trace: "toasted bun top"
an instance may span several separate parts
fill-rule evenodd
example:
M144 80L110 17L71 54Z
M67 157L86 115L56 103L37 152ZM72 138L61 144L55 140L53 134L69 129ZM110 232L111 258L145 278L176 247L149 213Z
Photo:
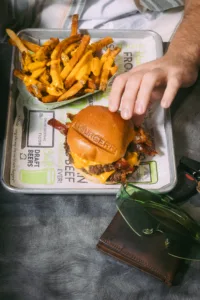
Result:
M124 156L128 146L133 139L135 134L130 120L123 120L118 112L113 113L108 110L108 108L101 106L88 106L80 111L74 118L68 132L67 138L67 142L69 146L71 152L76 154L84 159L102 164L112 163L112 162L116 161Z

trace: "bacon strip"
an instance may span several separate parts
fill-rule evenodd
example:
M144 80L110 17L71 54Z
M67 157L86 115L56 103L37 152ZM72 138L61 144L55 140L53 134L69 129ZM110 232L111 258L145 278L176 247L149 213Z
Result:
M60 133L66 136L68 132L68 127L64 124L57 120L53 118L48 121L48 125L49 125L56 129L60 131Z

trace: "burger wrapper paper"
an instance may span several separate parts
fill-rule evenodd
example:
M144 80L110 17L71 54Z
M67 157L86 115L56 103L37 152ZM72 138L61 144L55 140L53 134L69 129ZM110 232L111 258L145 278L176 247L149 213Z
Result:
M69 162L69 157L65 155L64 144L65 137L59 132L48 125L48 119L55 118L64 123L67 121L66 113L76 114L80 110L89 105L99 105L108 106L108 97L114 77L109 82L106 92L99 92L77 100L60 107L50 106L47 109L30 95L22 85L18 85L19 93L16 102L16 116L13 130L12 153L10 178L10 182L12 186L23 189L27 188L40 190L40 189L60 191L61 190L65 191L72 190L76 193L80 189L94 193L98 189L102 189L103 192L108 193L119 190L119 185L101 185L89 182L80 175ZM151 157L146 157L137 170L131 177L130 181L141 187L157 191L166 191L166 187L170 188L171 182L171 173L169 157L169 146L167 142L166 126L165 122L166 118L166 113L159 104L154 103L150 108L146 116L144 125L151 136L154 142L158 155ZM155 40L151 36L141 39L129 39L125 40L118 38L115 39L115 45L110 45L122 47L122 51L116 59L116 63L119 69L118 74L129 70L134 66L147 62L156 58ZM172 154L174 149L170 149Z

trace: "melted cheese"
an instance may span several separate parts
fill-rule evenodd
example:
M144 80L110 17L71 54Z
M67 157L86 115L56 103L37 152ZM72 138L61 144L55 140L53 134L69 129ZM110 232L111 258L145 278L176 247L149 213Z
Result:
M101 183L105 183L110 176L116 171L114 169L113 171L107 172L105 172L99 175L92 175L93 177L98 178L98 179Z
M78 156L78 155L74 153L70 153L73 159L75 168L85 168L85 169L90 165L97 165L98 163L93 162L82 158Z
M134 152L128 152L125 158L127 161L131 166L132 167L138 165L139 165L138 153Z

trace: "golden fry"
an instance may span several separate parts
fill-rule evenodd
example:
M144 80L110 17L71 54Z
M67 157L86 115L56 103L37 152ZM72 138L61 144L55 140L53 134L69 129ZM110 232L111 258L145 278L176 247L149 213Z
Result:
M42 101L43 103L47 103L56 102L58 98L58 96L48 95L43 97L42 96Z
M100 50L106 46L112 43L113 43L113 39L110 37L106 37L96 42L92 43L89 47L90 50L92 50L92 52L95 52Z
M43 98L42 97L42 94L40 90L37 85L32 84L34 85L29 85L28 88L29 92L31 92L31 94L39 99Z
M19 37L10 29L6 29L6 31L9 36L14 43L18 48L21 53L26 52L28 52L28 50L21 41Z
M92 73L96 76L99 76L101 71L102 65L102 64L101 60L97 57L93 57L92 61L91 62L91 69Z
M84 55L76 65L72 71L67 78L65 82L65 85L66 89L72 86L73 84L76 80L76 76L80 70L86 63L90 63L92 58L92 51L89 51L84 54Z
M111 49L109 47L103 54L101 57L101 62L104 63L108 57L108 55L109 57L111 53Z
M59 39L57 38L50 38L50 39L45 42L44 42L42 46L44 47L45 46L50 46L50 50L53 50L59 42Z
M38 69L45 67L46 63L46 61L35 61L37 62L33 62L28 65L28 69L31 73L32 72Z
M85 65L82 66L82 67L76 75L75 78L77 80L81 80L81 77L82 79L85 75L89 75L91 71L91 63L87 63L86 61Z
M51 78L49 73L46 68L45 70L41 76L39 77L39 81L46 85L47 86L51 85L50 84L51 80Z
M110 55L104 64L102 68L102 71L100 79L100 84L99 89L103 91L105 91L107 86L108 79L110 70L113 64L114 60Z
M116 47L112 50L111 51L111 57L115 58L119 53L120 53L121 49L122 48Z
M118 66L116 65L110 68L110 70L111 76L115 76L114 75L117 71L118 70Z
M50 74L52 78L52 84L55 88L62 89L60 90L64 89L64 87L62 79L60 75L60 62L58 59L57 61L51 64Z
M10 38L9 37L8 42L9 44L13 46L16 46L15 42Z
M41 48L40 46L40 48L35 54L35 60L42 61L47 60L50 55L51 51L53 51L59 43L59 39L57 38L51 38L51 39L45 42Z
M45 69L46 68L42 68L38 69L32 72L31 77L35 79L36 79L42 75L44 73Z
M64 50L64 52L67 56L69 54L79 46L79 43L74 43L70 45Z
M58 89L53 86L48 86L46 89L48 94L50 95L59 97L60 96L63 94L63 91Z
M100 82L100 76L95 76L93 73L91 76L92 81L95 83L96 89L98 89Z
M88 35L84 35L79 46L76 50L76 52L66 65L61 73L61 78L64 80L69 75L73 68L77 63L83 55L88 45L90 40L90 36Z
M69 56L66 54L64 53L66 52L62 52L61 55L61 60L64 66L66 66L66 64L67 64L69 60Z
M88 78L87 85L89 89L93 89L96 90L96 86L95 82L92 78Z
M81 35L79 34L80 35L76 35L68 37L60 42L55 48L51 54L51 58L52 60L59 59L64 48L68 47L69 45L78 41L81 39Z
M13 75L23 81L24 79L25 74L22 73L22 71L15 69L14 68Z
M78 21L79 15L78 14L74 14L72 17L71 30L71 36L77 35L78 31Z
M37 52L41 47L37 44L33 43L23 39L21 39L22 43L30 50L33 52Z
M46 65L49 66L54 65L52 64L60 63L60 59L55 59L57 60L52 60L47 63Z
M85 90L84 88L84 93L87 93L85 94L90 93L94 93L95 89L86 88Z
M88 76L83 76L83 78L76 83L67 91L61 96L59 97L57 101L59 102L62 101L66 100L71 97L77 94L83 87L86 83L88 78Z
M29 53L23 52L22 55L22 61L23 69L25 72L29 71L29 68L28 68L31 63L32 63L32 59Z
M41 91L46 92L46 86L37 80L31 77L32 76L25 75L23 79L24 84L27 86L33 85L37 85L38 89Z

